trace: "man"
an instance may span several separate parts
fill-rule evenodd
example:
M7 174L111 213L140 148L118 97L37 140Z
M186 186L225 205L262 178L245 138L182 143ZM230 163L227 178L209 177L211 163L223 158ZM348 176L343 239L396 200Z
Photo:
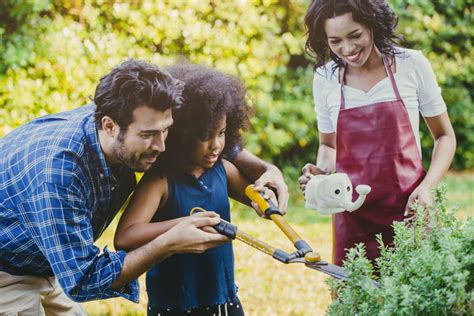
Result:
M206 232L202 229L217 224L219 220L215 214L210 212L191 217L146 245L131 252L109 252L106 247L102 253L93 245L113 219L136 185L134 171L147 171L165 149L165 140L172 121L172 110L182 105L182 84L154 66L142 61L129 60L115 68L101 80L95 92L94 103L73 110L36 119L20 127L0 140L0 313L82 315L84 312L76 302L120 296L138 302L138 285L136 278L156 263L176 253L189 252L201 252L227 241L227 237ZM282 208L286 208L287 189L279 170L245 151L241 151L234 161L248 176L261 175L256 184L260 188L266 185L276 188Z

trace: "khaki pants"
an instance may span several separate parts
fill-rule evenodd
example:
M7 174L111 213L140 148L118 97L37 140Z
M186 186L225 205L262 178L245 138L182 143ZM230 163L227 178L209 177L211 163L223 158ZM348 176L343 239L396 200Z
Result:
M23 315L27 316L50 315L88 315L82 308L79 303L74 302L66 296L54 277L16 276L0 271L0 315L5 316Z

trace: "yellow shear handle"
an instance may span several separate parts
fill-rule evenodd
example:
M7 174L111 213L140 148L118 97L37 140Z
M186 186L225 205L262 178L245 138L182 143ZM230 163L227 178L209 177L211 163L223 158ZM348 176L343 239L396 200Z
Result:
M255 191L253 185L248 185L245 190L245 195L253 201L256 202L262 212L273 221L294 244L298 241L302 240L300 236L293 229L283 218L280 211L278 209L272 202L264 199L262 193Z

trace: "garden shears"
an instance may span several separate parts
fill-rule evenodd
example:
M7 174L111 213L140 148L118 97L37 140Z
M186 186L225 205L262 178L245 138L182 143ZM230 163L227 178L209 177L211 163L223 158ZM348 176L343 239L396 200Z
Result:
M248 185L245 190L245 194L253 201L258 204L260 210L278 226L291 241L296 249L293 253L288 253L281 249L276 248L238 229L237 226L221 219L219 223L213 227L220 233L233 240L237 239L266 254L285 264L294 263L303 263L310 268L324 273L337 279L343 280L347 279L348 273L342 267L323 261L318 253L313 251L309 244L298 235L294 230L283 218L282 214L276 206L270 201L266 200L260 192L254 190L253 185ZM206 210L196 207L191 210L191 214Z

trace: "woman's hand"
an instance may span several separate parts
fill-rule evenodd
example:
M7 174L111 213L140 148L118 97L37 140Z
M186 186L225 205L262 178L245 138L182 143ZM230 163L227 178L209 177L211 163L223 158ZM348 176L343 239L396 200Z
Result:
M298 180L300 188L304 194L307 182L311 179L311 175L322 175L327 173L322 170L316 166L316 165L309 163L302 168L302 174L299 178Z
M412 207L415 202L418 201L421 206L426 207L432 207L434 204L433 196L432 192L431 187L427 186L422 183L410 194L405 210L404 216L406 217L410 217L411 218L414 214Z

